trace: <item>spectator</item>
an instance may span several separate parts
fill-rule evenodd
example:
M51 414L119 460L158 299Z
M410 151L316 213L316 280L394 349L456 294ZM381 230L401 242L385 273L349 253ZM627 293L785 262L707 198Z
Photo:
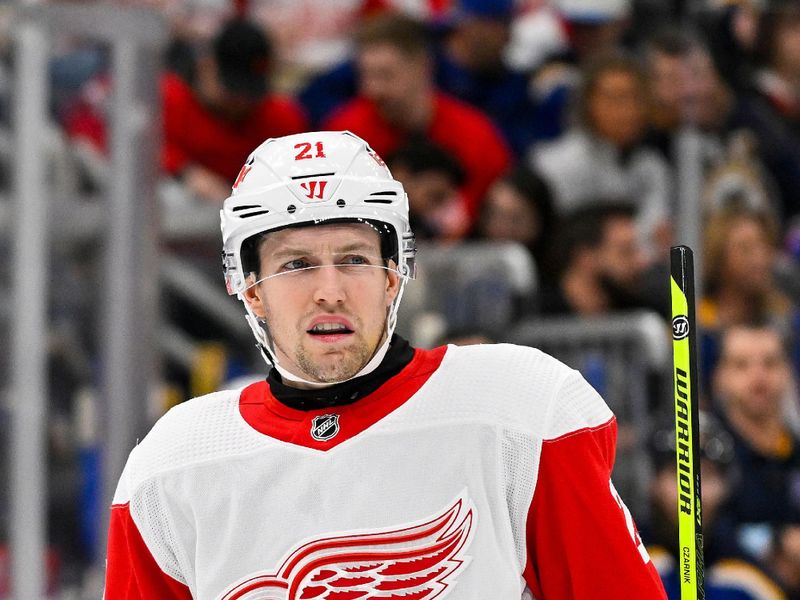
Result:
M738 525L783 524L797 520L800 514L800 448L783 415L783 403L790 391L791 373L781 333L764 323L736 324L726 329L721 338L721 358L711 380L715 403L733 435L737 463L742 475L731 498L731 513Z
M536 47L529 50L519 48L519 39L533 39L530 33L526 33L520 29L527 26L545 30L536 38L535 44L548 43L553 53L535 70L531 86L539 114L537 135L542 139L553 139L563 134L569 120L568 110L584 76L580 70L600 56L618 51L622 46L622 37L627 29L630 4L629 0L555 0L551 6L561 30L554 34L547 10L538 18L526 18L527 23L516 28L516 47L512 50L516 56L525 51L536 57ZM562 41L566 42L564 47L560 49Z
M678 168L681 137L689 126L700 139L699 157L705 176L703 195L704 205L700 212L714 209L728 202L731 196L739 196L755 207L772 209L775 200L761 154L764 140L759 141L757 131L750 128L752 121L748 107L735 96L718 71L708 51L698 38L676 29L667 29L656 35L647 45L646 52L652 102L647 143L659 149L667 161Z
M165 65L167 70L177 74L187 81L193 81L195 73L197 49L207 45L226 22L241 14L241 4L227 0L144 0L142 4L160 9L166 17L170 27L170 38L165 55Z
M552 126L547 115L541 114L531 96L527 74L507 68L503 58L515 7L511 0L459 0L424 11L412 1L407 3L399 2L409 14L423 13L437 35L432 36L433 64L433 78L438 89L463 101L484 112L493 122L516 155L521 156L530 144L544 135ZM324 122L335 110L353 98L358 92L358 73L354 61L347 60L314 77L298 95L314 123Z
M777 254L778 224L768 212L753 208L742 202L734 202L710 214L704 233L703 297L699 301L697 314L702 334L699 339L701 375L706 382L715 368L720 352L719 333L731 325L767 320L790 338L796 338L800 330L800 312L778 285L774 272ZM791 349L791 361L797 369L800 364L800 347L796 343Z
M774 534L770 550L766 562L770 566L778 581L783 585L787 592L789 600L800 600L800 524L794 523L779 528Z
M739 94L751 87L755 58L762 15L769 4L758 0L739 0L735 2L719 2L708 5L706 9L698 14L703 34L703 38L710 50L720 73L726 84Z
M680 29L664 29L646 42L644 55L646 60L651 106L649 119L651 130L648 142L657 146L662 152L667 161L675 161L674 137L682 125L693 125L706 132L718 130L730 112L732 100L730 92L724 85L708 52L697 38Z
M515 5L511 0L461 0L424 7L413 1L394 0L409 15L416 15L432 25L433 78L438 89L459 99L486 113L499 129L516 154L520 155L537 136L542 124L535 104L530 97L528 75L508 68L502 58L507 43ZM322 122L338 108L358 94L358 73L354 61L348 59L313 78L298 96L315 124Z
M522 156L529 145L541 137L538 110L529 93L528 77L523 73L510 70L504 63L503 55L509 40L514 4L513 0L459 0L454 3L453 16L441 45L436 67L436 83L440 89L478 108L491 118L517 156Z
M552 273L546 254L551 246L555 219L550 188L542 178L524 166L519 166L495 182L490 189L482 205L475 231L476 238L494 241L515 241L527 247L535 261L539 275L547 280Z
M704 296L700 303L698 313L701 325L707 329L719 329L728 325L766 319L772 319L788 328L793 310L790 300L776 285L773 273L777 252L778 234L778 223L765 211L752 208L741 203L733 203L711 214L705 228L704 255Z
M213 42L212 48L198 59L195 83L191 85L173 74L166 74L162 84L164 111L164 140L163 165L168 174L182 177L191 191L204 199L221 202L229 193L230 187L251 149L267 138L299 132L306 128L306 120L301 110L292 100L270 93L268 83L272 57L271 44L265 34L256 25L244 20L234 20L225 24Z
M699 447L702 477L703 546L705 562L705 588L708 599L725 600L787 600L785 596L774 582L747 555L737 541L735 527L725 509L738 476L734 459L734 445L732 436L710 414L700 413ZM658 570L670 600L680 600L680 561L678 539L675 432L673 426L656 432L651 438L652 456L656 473L651 484L651 514L649 526L645 523L642 529L642 535L654 564Z
M570 45L579 65L583 64L597 55L612 52L620 48L623 36L627 31L632 4L630 0L555 0L554 4L566 24Z
M714 209L733 193L745 197L753 207L776 208L780 199L775 193L791 186L794 168L800 177L800 153L793 158L794 150L773 133L774 128L764 110L755 103L733 93L732 89L723 79L708 50L698 38L677 30L665 30L649 40L646 51L652 102L649 133L647 143L658 148L668 162L677 163L678 135L685 126L693 126L701 141L700 148L702 165L706 174L704 196L705 210ZM799 166L787 169L786 165L795 163Z
M388 156L414 135L423 135L450 153L458 160L465 172L465 182L461 189L464 224L471 224L477 214L479 201L493 181L510 165L510 151L489 119L477 110L435 89L432 70L433 64L427 31L423 25L407 17L396 15L376 16L357 35L357 63L359 75L359 96L339 109L323 125L324 129L339 130L346 129L366 139L379 154Z
M764 159L780 190L784 218L788 219L800 213L797 198L797 190L800 185L800 61L798 50L800 42L800 7L796 3L786 2L769 8L763 16L758 38L757 53L760 60L760 67L755 76L756 95L750 99L749 112L750 125L761 141Z
M320 124L324 122L339 108L354 98L358 91L356 66L352 60L348 60L330 69L310 78L308 82L299 90L297 97L308 115L313 127L320 128Z
M640 282L646 265L642 248L636 234L632 207L626 205L606 202L602 205L586 207L564 220L553 243L553 255L556 268L556 282L542 288L541 311L547 314L573 314L587 316L605 314L611 311L645 307Z
M287 87L293 88L311 75L331 68L350 57L352 50L352 32L358 28L363 21L389 8L394 3L388 0L341 0L322 2L315 0L252 0L250 4L249 15L270 31L275 42L278 71L277 76L283 80Z
M680 125L683 119L682 105L686 92L687 58L692 50L692 39L680 29L661 31L646 43L644 55L648 78L651 103L650 114L650 125L660 137L669 137ZM663 144L662 150L667 161L672 159L671 139Z
M557 140L533 148L530 159L532 166L544 176L554 191L556 210L561 214L589 205L599 197L624 197L636 202L636 222L640 237L648 250L668 247L669 235L667 212L670 195L670 174L665 161L654 151L641 144L645 134L647 97L644 75L637 62L625 55L614 55L601 59L585 71L583 92L578 104L576 127Z
M389 156L386 162L395 178L402 183L409 199L410 222L417 239L444 239L460 237L464 234L458 197L458 190L464 179L464 173L456 159L440 147L423 139L412 139L410 142Z
M788 123L795 133L800 132L800 6L792 2L783 2L774 6L763 15L759 32L757 49L763 67L756 76L756 87L777 114Z
M562 56L568 51L568 40L566 28L563 20L551 3L538 0L524 0L518 4L518 12L512 23L509 44L505 53L506 61L512 69L529 73L533 72L547 61L556 56Z

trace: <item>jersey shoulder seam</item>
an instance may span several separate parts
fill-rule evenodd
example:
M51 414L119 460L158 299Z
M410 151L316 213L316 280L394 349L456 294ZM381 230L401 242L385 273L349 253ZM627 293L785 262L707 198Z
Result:
M559 442L568 438L580 435L589 432L597 432L612 426L616 418L613 414L609 419L609 420L596 426L591 426L583 427L571 432L568 432L553 438L548 438L542 439L543 443L552 443Z

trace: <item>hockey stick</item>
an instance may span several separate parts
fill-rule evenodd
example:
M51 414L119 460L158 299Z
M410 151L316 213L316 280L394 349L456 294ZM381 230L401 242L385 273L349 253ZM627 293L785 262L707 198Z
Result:
M680 580L681 600L705 600L699 444L698 391L697 374L695 301L693 253L686 245L670 248L673 347L674 365L673 373L676 428L676 449L678 496L678 515L680 558Z

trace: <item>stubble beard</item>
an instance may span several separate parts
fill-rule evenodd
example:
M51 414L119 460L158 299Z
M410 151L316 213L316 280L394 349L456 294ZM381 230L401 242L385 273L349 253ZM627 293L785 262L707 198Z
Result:
M305 346L301 340L295 347L295 360L304 377L310 381L321 383L335 383L349 379L356 375L371 359L385 338L383 332L372 348L362 335L355 333L351 342L344 350L315 359ZM386 332L386 320L384 320L382 331Z

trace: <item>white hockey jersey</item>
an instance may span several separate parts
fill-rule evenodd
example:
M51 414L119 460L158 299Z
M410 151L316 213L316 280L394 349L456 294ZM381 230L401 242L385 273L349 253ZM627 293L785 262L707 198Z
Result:
M304 411L292 409L276 400L265 382L192 400L169 411L130 455L112 506L106 585L106 599L312 600L403 599L493 600L646 599L665 598L661 582L611 481L617 425L608 407L578 373L538 350L508 344L418 350L405 368L368 396L336 409Z

